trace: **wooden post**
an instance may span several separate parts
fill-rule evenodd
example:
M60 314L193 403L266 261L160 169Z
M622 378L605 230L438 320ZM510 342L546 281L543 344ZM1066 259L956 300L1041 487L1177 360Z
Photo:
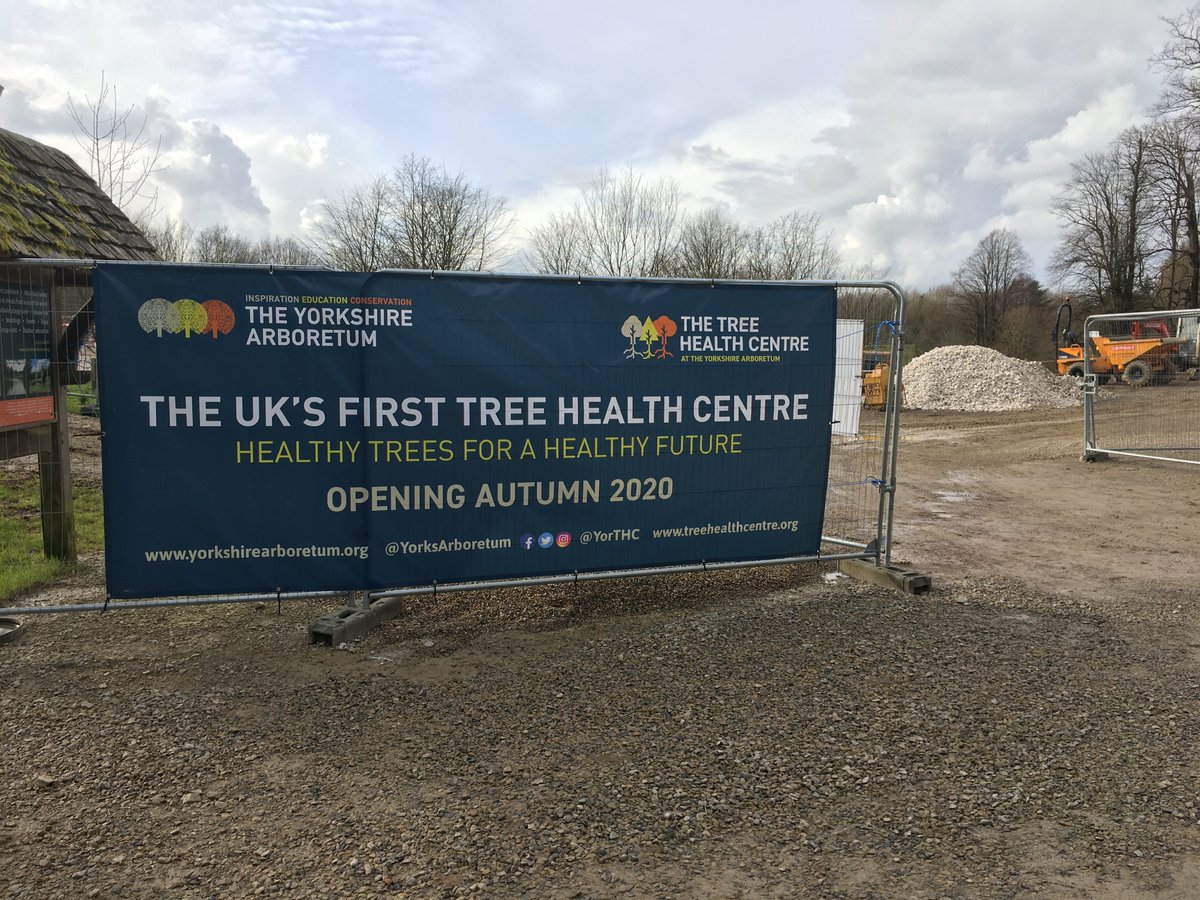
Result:
M76 537L73 504L73 488L70 461L70 442L67 410L66 371L69 361L60 358L60 343L63 331L62 323L63 289L56 278L50 289L50 377L55 406L55 418L50 427L50 449L39 454L41 514L44 552L47 557L73 562L77 559Z

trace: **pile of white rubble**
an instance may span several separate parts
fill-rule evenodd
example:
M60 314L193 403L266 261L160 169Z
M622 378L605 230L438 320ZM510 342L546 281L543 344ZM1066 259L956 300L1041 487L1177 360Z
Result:
M921 355L903 367L904 405L912 409L975 411L982 412L1074 407L1082 405L1082 379L1057 375L1040 362L1013 359L990 348L978 346L943 346Z

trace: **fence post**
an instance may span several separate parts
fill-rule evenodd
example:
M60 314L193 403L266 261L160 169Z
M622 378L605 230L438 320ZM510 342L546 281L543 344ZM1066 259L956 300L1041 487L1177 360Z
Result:
M48 557L73 562L77 560L77 553L70 460L70 446L65 375L68 361L61 358L62 318L62 286L58 277L50 287L50 375L55 407L55 417L50 426L50 450L39 453L41 515L44 553Z

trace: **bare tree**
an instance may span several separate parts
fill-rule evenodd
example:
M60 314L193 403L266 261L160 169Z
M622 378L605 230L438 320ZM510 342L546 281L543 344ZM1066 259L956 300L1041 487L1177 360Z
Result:
M1158 250L1153 236L1157 215L1148 189L1151 176L1147 130L1133 127L1122 133L1104 153L1090 155L1072 166L1072 177L1055 200L1055 211L1062 221L1062 234L1051 269L1071 284L1072 293L1114 313L1135 310L1146 288L1147 265Z
M160 259L167 261L183 262L190 259L195 230L193 226L181 220L167 217L144 218L140 216L136 224L155 249Z
M1200 118L1200 5L1192 7L1178 17L1165 19L1169 30L1168 40L1161 51L1152 58L1153 65L1165 74L1163 95L1158 108L1163 112L1177 114L1193 120Z
M674 270L674 274L685 277L720 279L741 278L746 250L747 233L720 208L712 207L697 214L687 216L682 227Z
M312 266L321 263L318 254L311 248L293 237L270 236L259 240L254 246L254 253L258 262L287 266Z
M1157 226L1154 230L1156 248L1165 258L1159 273L1158 298L1154 305L1172 308L1194 308L1200 304L1200 217L1198 217L1196 179L1197 155L1192 146L1192 129L1183 118L1164 118L1147 130L1148 196L1157 212Z
M530 234L530 247L526 254L528 266L537 274L580 274L585 271L584 236L580 221L572 212L564 213L551 213L543 224Z
M1152 134L1151 156L1157 176L1155 180L1165 247L1165 259L1158 274L1158 299L1155 305L1193 308L1200 305L1200 226L1198 222L1196 189L1197 137L1200 133L1200 6L1193 6L1179 17L1166 19L1170 35L1162 50L1152 58L1152 65L1164 74L1163 92L1158 105L1158 122Z
M783 215L766 226L751 230L735 222L717 206L689 215L682 212L679 186L667 177L650 183L630 168L615 176L603 168L582 191L581 198L570 211L553 214L530 234L529 267L540 273L585 274L643 277L668 276L722 279L779 280L837 278L844 267L829 232L822 229L819 213L796 211Z
M576 262L567 272L596 275L650 277L672 274L680 237L681 214L678 184L667 178L648 183L631 168L615 177L602 168L583 190L580 201L568 212L554 216L533 232L531 239L532 264L537 271L550 272L567 262Z
M318 251L327 263L338 268L368 271L384 268L479 270L497 267L506 253L505 243L512 219L506 198L469 183L461 173L454 175L424 159L408 155L390 176L382 176L324 202L324 211L317 224Z
M617 177L602 169L583 193L581 205L577 209L583 228L585 253L588 266L595 274L655 277L668 274L678 246L680 218L679 187L673 180L664 178L647 184L631 167Z
M262 261L252 241L235 233L225 225L212 225L200 230L195 237L190 261L214 263L252 263Z
M182 220L159 217L138 226L154 246L160 258L166 261L185 262L242 263L260 263L295 266L313 266L321 264L321 258L314 249L294 237L269 236L256 240L237 234L225 225L211 225L197 232L192 225Z
M512 220L506 198L469 183L461 172L452 175L444 168L435 167L429 160L409 155L392 174L392 201L389 239L404 268L455 270L482 270L495 267L505 254L504 242Z
M152 214L157 202L157 190L152 188L150 178L163 168L161 164L161 138L152 140L146 132L147 122L145 115L137 115L135 106L122 107L118 101L116 86L108 84L102 72L99 92L94 100L85 95L82 103L78 103L68 94L68 108L76 130L76 142L87 157L90 175L115 204L128 214L145 217Z
M356 271L372 271L383 268L402 268L404 262L392 253L389 231L393 202L392 182L385 176L380 176L367 183L347 190L334 200L326 199L323 204L323 213L316 224L320 254L331 267Z
M744 277L759 280L830 279L839 277L842 263L830 233L821 229L822 220L818 213L795 211L782 216L765 227L757 229L749 235Z
M992 231L981 240L952 278L952 295L954 304L973 324L975 343L985 346L995 346L1008 313L1017 303L1015 287L1020 279L1026 278L1032 263L1016 234L1006 229L998 229Z
M1162 221L1164 261L1158 275L1158 299L1155 305L1192 308L1200 305L1200 227L1196 192L1197 146L1200 135L1200 5L1195 5L1178 17L1166 19L1170 35L1162 50L1152 58L1152 65L1164 74L1163 92L1157 109L1158 121L1152 132L1151 157L1155 174L1156 193Z

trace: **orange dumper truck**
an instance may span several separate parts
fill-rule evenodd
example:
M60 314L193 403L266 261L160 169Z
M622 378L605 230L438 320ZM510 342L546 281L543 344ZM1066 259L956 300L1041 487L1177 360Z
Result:
M1080 342L1071 329L1072 311L1069 301L1060 305L1054 333L1056 366L1060 375L1083 376L1085 368L1085 343L1090 347L1086 361L1088 370L1096 375L1100 384L1117 378L1134 387L1169 383L1179 372L1178 355L1186 342L1184 338L1172 337L1162 320L1135 320L1130 336L1108 337L1092 331L1085 342ZM1064 310L1066 314L1065 327L1062 321Z

